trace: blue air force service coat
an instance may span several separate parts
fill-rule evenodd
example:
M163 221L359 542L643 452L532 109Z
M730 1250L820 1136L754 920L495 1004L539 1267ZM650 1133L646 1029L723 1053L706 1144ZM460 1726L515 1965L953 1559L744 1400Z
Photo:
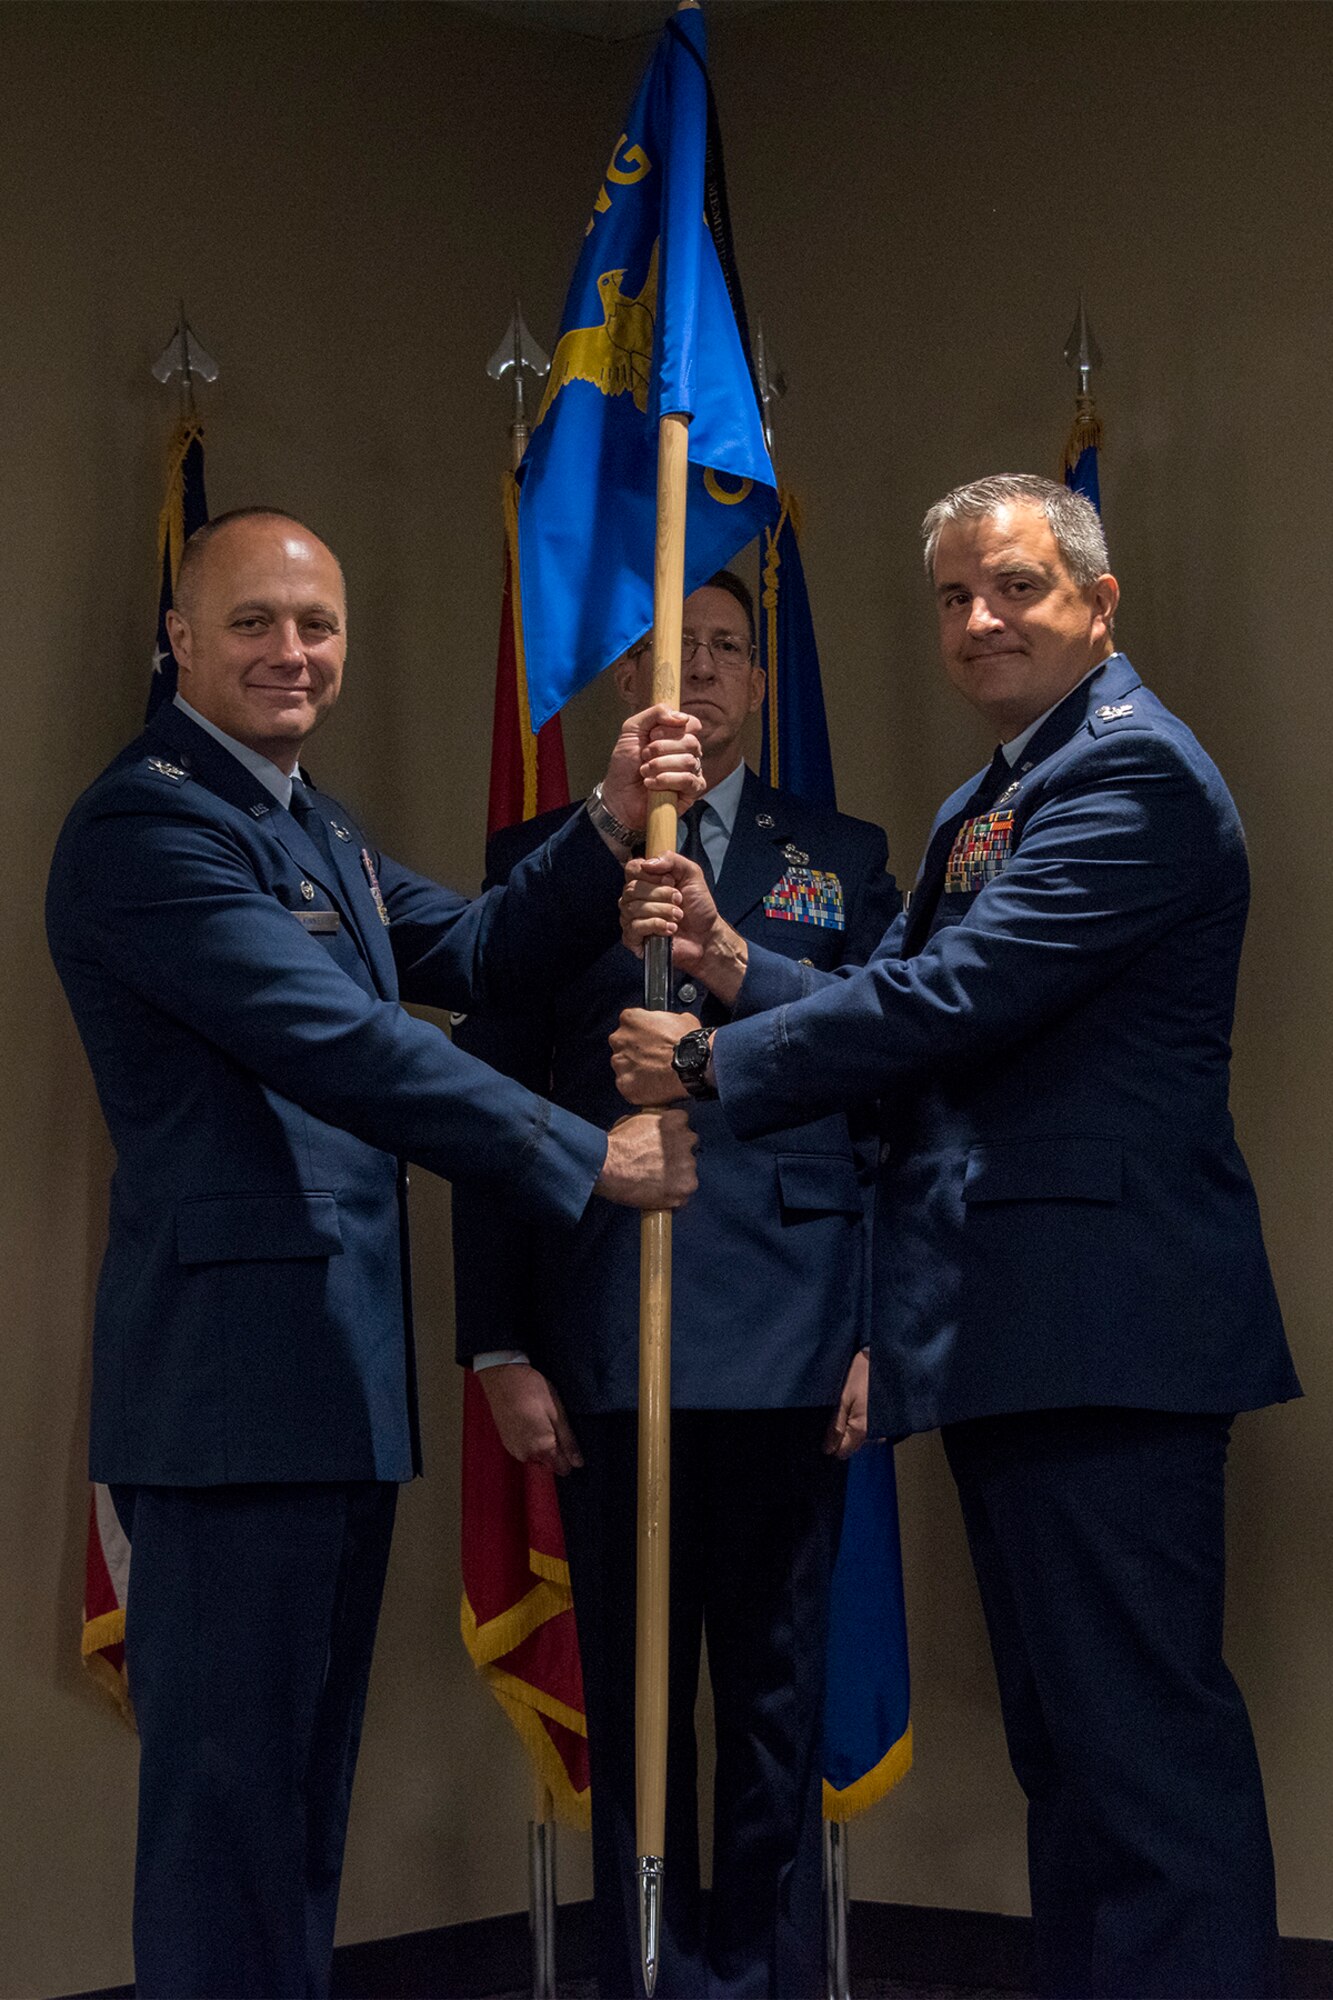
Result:
M1228 1106L1229 1039L1250 882L1242 827L1221 776L1191 733L1144 687L1125 656L1114 655L1042 724L1001 796L969 812L975 780L943 805L909 906L862 971L835 975L753 951L737 1014L714 1049L724 1118L744 1138L880 1098L881 1162L875 1234L872 1425L894 1435L991 1414L1080 1405L1229 1413L1299 1394L1265 1254L1254 1190L1236 1142Z
M835 1403L853 1352L865 1339L865 1214L874 1177L874 1135L858 1145L841 1110L741 1144L714 1102L689 1107L698 1135L699 1191L673 1223L672 1400L680 1408L762 1409ZM526 1229L462 1183L454 1188L455 1281L460 1359L488 1349L521 1348L553 1380L571 1411L622 1411L638 1404L639 1219L595 1202L572 1232ZM775 791L748 772L716 894L722 914L749 940L763 940L782 962L825 968L862 962L900 906L880 828ZM521 1021L478 1014L457 1031L469 1048L598 1126L610 1127L627 1109L615 1088L607 1039L624 1007L642 1005L642 964L618 942ZM497 833L488 852L488 880L511 881L523 858L567 818L570 808ZM676 976L675 1005L713 1025L729 1016L688 978Z
M84 1042L116 1153L108 1243L95 1305L91 1475L102 1481L191 1485L259 1481L406 1480L419 1465L402 1161L451 1177L464 1172L528 1214L567 1227L582 1214L605 1153L601 1133L453 1048L443 1031L404 1012L399 998L452 1008L537 997L558 967L590 959L615 933L620 867L582 815L514 872L507 889L469 902L380 855L342 806L316 793L333 861L240 762L178 709L169 705L75 804L57 844L46 900L50 947Z

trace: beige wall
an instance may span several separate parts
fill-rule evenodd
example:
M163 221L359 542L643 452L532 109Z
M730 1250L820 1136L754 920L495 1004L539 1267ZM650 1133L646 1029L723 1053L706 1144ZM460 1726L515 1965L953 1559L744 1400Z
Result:
M0 1720L6 1812L0 1838L0 1992L52 1994L127 1978L134 1751L77 1668L88 1331L109 1159L82 1059L42 945L39 896L66 803L137 724L151 640L154 518L170 402L147 376L180 295L225 373L206 402L213 509L263 496L311 515L344 556L353 594L350 686L316 763L406 858L470 887L480 875L497 565L494 482L504 458L504 405L480 374L517 287L548 346L590 197L643 55L457 8L190 4L0 9L0 380L5 381L0 804L7 950L0 1056L6 1338L0 1356L8 1680ZM924 504L963 476L1055 462L1071 398L1059 352L1082 284L1103 347L1104 491L1128 650L1221 761L1250 829L1256 897L1237 1028L1236 1106L1309 1399L1244 1423L1234 1446L1232 1660L1251 1700L1269 1783L1286 1931L1330 1936L1331 1445L1325 1341L1330 952L1324 612L1333 454L1326 362L1333 293L1324 220L1333 186L1322 134L1333 15L1321 6L786 5L715 17L715 66L745 283L793 382L779 419L783 469L800 491L843 804L884 821L909 877L935 802L985 754L983 734L938 683L914 531ZM351 1832L342 1935L379 1936L521 1906L526 1781L502 1720L475 1686L457 1638L456 1384L450 1362L446 1196L417 1176L415 1225L430 1476L404 1497ZM919 1756L913 1779L854 1836L856 1895L1007 1911L1024 1908L1021 1811L1006 1768L974 1591L938 1446L918 1439L900 1453ZM569 723L576 779L592 776L609 709L594 691ZM565 1893L587 1893L585 1843L566 1840Z

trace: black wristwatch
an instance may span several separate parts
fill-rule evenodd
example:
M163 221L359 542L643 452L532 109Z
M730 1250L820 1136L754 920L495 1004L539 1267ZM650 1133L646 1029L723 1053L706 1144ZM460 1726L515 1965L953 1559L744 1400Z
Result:
M698 1101L715 1099L719 1093L705 1080L711 1057L711 1032L702 1028L689 1031L677 1042L672 1057L672 1068L690 1097Z

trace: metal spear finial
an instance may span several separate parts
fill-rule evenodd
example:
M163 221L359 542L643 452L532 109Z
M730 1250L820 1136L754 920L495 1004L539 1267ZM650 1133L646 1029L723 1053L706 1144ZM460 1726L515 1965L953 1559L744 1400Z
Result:
M1085 396L1090 395L1090 380L1092 371L1103 366L1103 357L1087 318L1083 293L1080 291L1077 315L1064 349L1064 359L1068 365L1078 369L1078 395Z
M756 321L755 344L755 364L760 400L762 425L765 443L771 459L773 452L772 405L787 393L788 384L782 369L769 351L761 321Z
M487 365L487 374L492 380L501 381L508 373L513 375L513 417L510 429L515 469L523 456L530 430L524 379L525 371L539 383L549 374L550 360L526 327L519 302L515 299L513 314L506 332Z
M182 416L196 416L194 385L196 379L210 385L219 378L219 366L199 342L186 318L184 304L180 301L176 330L153 365L151 372L156 380L165 385L175 376L180 377Z

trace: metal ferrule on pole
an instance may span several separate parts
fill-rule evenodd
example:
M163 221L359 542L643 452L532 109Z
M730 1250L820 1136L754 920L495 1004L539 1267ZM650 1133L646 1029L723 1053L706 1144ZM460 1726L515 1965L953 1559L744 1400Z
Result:
M848 1913L847 1832L844 1824L826 1820L823 1827L826 1960L828 2000L851 2000L848 1942Z
M529 1821L528 1832L529 1885L529 1914L533 2000L555 2000L556 1985L555 1934L556 1891L555 1884L555 1823L552 1818Z
M659 1856L641 1856L638 1861L641 1957L643 1979L648 2000L652 2000L659 1966L661 1903L664 1874L664 1859Z

